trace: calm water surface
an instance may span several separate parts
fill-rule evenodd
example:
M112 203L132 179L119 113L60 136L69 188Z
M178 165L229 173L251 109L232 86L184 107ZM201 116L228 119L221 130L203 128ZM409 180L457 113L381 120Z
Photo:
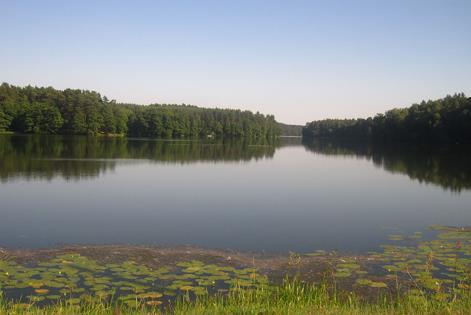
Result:
M298 139L283 140L275 144L234 142L164 141L136 139L105 139L81 137L29 136L0 136L0 247L42 247L65 243L117 243L175 245L188 244L206 247L277 252L295 251L308 252L320 249L335 249L352 252L374 249L387 241L389 234L422 231L430 224L471 226L471 151L465 147L378 147L362 145L321 143L302 144Z

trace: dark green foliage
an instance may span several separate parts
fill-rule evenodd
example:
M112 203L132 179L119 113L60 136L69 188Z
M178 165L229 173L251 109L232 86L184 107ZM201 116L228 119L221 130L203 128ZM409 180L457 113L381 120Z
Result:
M10 116L1 109L0 110L0 131L5 131L10 126L11 122L11 116Z
M68 89L61 91L50 88L40 88L28 86L23 88L3 83L0 87L0 131L12 131L24 133L65 134L123 134L140 137L178 138L225 137L237 138L242 137L254 139L271 138L279 135L280 129L273 116L237 110L200 108L186 105L160 105L156 104L147 106L128 104L117 104L96 92L90 91Z
M229 137L236 138L243 137L259 139L262 138L271 138L279 134L279 128L273 116L266 116L259 113L254 113L247 111L220 109L208 109L185 105L155 105L146 106L126 105L130 112L128 126L128 133L133 136L166 138L173 137L178 138L182 137L186 138L191 137Z
M461 93L446 97L442 99L415 104L408 108L394 109L367 119L352 119L336 120L332 119L310 122L303 129L303 137L307 139L316 138L329 138L363 140L369 140L391 142L449 143L471 143L471 99Z
M359 120L349 119L325 119L327 120L314 121L307 124L303 129L302 133L304 138L334 138L354 137L351 133L353 129L357 132L361 129L359 125L363 125L363 122ZM360 132L357 137L366 137L365 133Z
M56 133L61 127L63 123L62 117L57 107L42 103L33 103L27 108L21 108L21 114L17 117L20 121L16 123L23 125L22 126L22 132L29 133L45 133L49 134Z
M279 125L281 129L281 134L282 136L293 137L300 137L302 136L302 132L303 126L297 125L291 125L280 123L279 124Z

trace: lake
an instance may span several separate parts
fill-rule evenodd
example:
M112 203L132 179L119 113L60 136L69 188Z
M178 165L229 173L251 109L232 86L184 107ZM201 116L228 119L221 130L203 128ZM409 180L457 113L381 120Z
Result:
M279 253L288 251L309 252L320 249L359 252L374 249L388 241L388 234L423 232L432 224L458 226L471 225L471 177L470 148L456 145L447 147L407 146L385 147L358 144L317 142L304 144L297 138L281 139L275 143L253 143L241 141L215 141L165 140L49 136L29 136L1 135L0 140L0 247L46 247L61 244L150 244L169 246L189 244L203 247Z

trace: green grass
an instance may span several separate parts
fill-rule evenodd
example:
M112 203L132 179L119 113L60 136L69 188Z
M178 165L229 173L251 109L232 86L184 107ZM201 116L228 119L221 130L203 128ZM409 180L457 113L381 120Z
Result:
M402 314L471 314L471 293L470 289L457 291L453 298L444 300L436 298L432 295L422 295L406 294L400 297L385 294L367 302L355 295L347 292L334 293L325 285L309 285L296 282L288 282L281 286L264 286L250 290L237 288L224 295L206 296L191 300L185 295L170 307L156 308L150 308L145 305L136 302L136 307L124 306L93 300L76 305L61 303L44 307L29 305L10 304L4 301L0 303L0 314L36 315L87 314L106 315L129 314L133 315L142 314L284 314Z

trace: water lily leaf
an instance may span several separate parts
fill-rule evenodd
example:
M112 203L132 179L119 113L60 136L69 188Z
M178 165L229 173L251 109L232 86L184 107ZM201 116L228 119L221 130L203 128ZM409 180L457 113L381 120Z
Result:
M34 292L38 294L45 294L49 293L49 290L47 289L35 289Z
M335 277L340 278L350 277L352 275L351 272L347 271L338 271L340 272L335 272L334 275Z
M387 288L387 285L385 283L381 282L375 282L371 281L373 282L369 283L369 286L375 288Z
M368 279L367 279L360 278L356 280L356 282L358 285L362 285L367 286L371 285L372 281Z
M147 292L149 293L144 293L137 295L138 298L145 299L157 299L162 297L164 295L158 292Z
M404 236L399 234L391 234L390 236L389 234L389 239L393 241L402 241L404 240Z
M183 286L182 285L179 289L183 291L189 291L193 289L193 286L187 285Z

